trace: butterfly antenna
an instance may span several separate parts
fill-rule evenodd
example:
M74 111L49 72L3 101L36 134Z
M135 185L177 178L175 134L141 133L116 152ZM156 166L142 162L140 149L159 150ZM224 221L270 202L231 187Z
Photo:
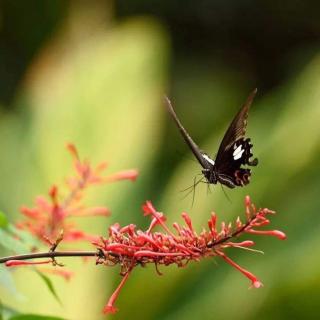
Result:
M196 177L194 178L193 191L192 201L191 208L192 208L194 203L195 197L195 193L196 181ZM198 182L197 183L197 184L203 179L201 178L202 179Z
M180 192L184 192L192 188L194 186L192 185L182 190L180 190Z
M184 190L182 191L186 191L189 190L182 199L185 199L190 193L194 192L195 186L201 181L198 181L200 180L196 181L196 177L194 177L194 181L192 185Z
M202 176L199 180L196 180L197 177L194 178L194 183L189 187L183 190L180 191L183 192L189 190L186 194L186 195L181 198L181 200L185 199L191 192L194 192L196 186L201 182L202 182L203 178ZM194 199L194 196L193 197Z
M220 184L221 187L223 192L225 195L227 199L231 204L232 202L225 190L222 184Z
M209 182L208 184L207 182L207 195L212 193L210 186Z
M200 178L197 182L196 180L196 176L194 179L193 189L191 190L193 190L193 194L191 208L192 208L194 203L195 197L195 191L196 187L199 183L203 182L203 178L204 178L202 175L201 180Z
M184 192L194 187L194 184L192 184L192 185L184 189L180 190L180 192ZM196 184L200 183L202 181L203 177L198 181L197 182ZM197 174L194 179L196 179L197 176L201 175L202 177L202 174Z

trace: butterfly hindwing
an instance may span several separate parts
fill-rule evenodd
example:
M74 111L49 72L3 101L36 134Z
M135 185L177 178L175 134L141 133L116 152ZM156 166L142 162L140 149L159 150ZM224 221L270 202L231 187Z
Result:
M215 169L218 181L226 185L231 188L233 188L236 186L243 186L249 183L251 173L251 169L243 168L240 166L256 166L258 163L258 159L250 160L252 156L252 152L251 151L252 145L249 138L245 139L241 138L232 144L230 148L225 151L221 156L219 162L216 161L215 165Z

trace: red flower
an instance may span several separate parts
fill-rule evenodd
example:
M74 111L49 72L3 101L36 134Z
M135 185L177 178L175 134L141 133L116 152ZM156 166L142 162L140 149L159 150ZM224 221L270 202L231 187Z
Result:
M17 227L28 231L42 241L52 243L58 236L62 229L64 233L64 241L78 241L82 240L93 241L97 239L96 236L89 235L83 231L78 229L74 223L69 221L69 217L96 216L107 216L111 213L106 207L86 207L81 204L84 190L93 185L118 181L126 179L134 181L139 173L135 170L122 171L108 176L103 176L102 173L107 167L106 163L102 163L93 168L87 160L81 160L76 147L72 144L68 144L67 148L71 154L74 161L74 166L76 173L74 176L67 179L67 185L68 191L66 195L61 196L59 188L55 185L51 187L48 193L48 199L43 196L37 197L33 208L21 207L21 213L27 218L17 223Z
M254 275L237 264L226 255L225 249L230 248L247 248L253 246L254 242L250 240L235 242L233 239L243 234L251 234L275 236L283 241L286 237L283 232L275 230L255 230L271 223L266 217L274 212L266 208L257 210L251 202L248 196L245 199L246 222L242 222L238 216L234 225L222 222L220 228L217 227L217 217L213 212L208 222L208 230L202 230L199 234L194 231L191 219L187 213L182 213L182 217L186 225L181 225L177 223L172 224L177 233L172 232L165 222L165 216L154 208L151 202L147 201L142 208L145 215L150 215L152 219L150 224L146 231L137 230L135 225L131 224L121 228L118 222L109 228L109 238L103 238L93 243L97 246L100 253L96 264L114 265L118 263L121 267L122 281L109 300L104 309L104 313L113 313L117 311L114 305L120 291L134 267L151 263L155 264L157 272L158 265L166 265L175 264L179 267L183 267L190 261L198 261L203 258L217 256L222 258L226 262L246 276L251 282L251 286L255 288L261 287L262 283ZM165 232L154 232L153 230L156 225L160 225Z
M30 261L14 260L10 260L5 263L5 266L8 267L22 266L29 265L35 265L46 264L50 264L52 263L52 259L47 259L49 260L37 261Z
M104 313L115 313L119 310L114 306L114 303L118 296L121 290L128 278L130 273L130 271L128 271L124 276L119 285L110 298L103 310Z

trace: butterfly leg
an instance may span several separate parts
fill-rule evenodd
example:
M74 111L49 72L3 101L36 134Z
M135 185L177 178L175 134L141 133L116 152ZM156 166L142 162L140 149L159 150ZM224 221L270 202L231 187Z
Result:
M210 192L211 195L212 192L210 186L209 182L208 184L207 182L207 196Z
M220 183L220 185L224 194L230 203L232 203L232 202L227 193L225 189L224 188L222 183Z
M194 179L193 188L193 192L192 203L191 207L193 207L195 197L195 193L196 181L196 176ZM201 178L202 179L198 182L197 183L197 184L203 179Z
M194 181L192 185L189 187L183 190L181 190L181 192L188 191L185 196L182 197L182 199L185 199L190 193L195 191L195 187L201 182L203 182L203 177L202 177L198 180L197 181L197 177L198 176L194 177ZM194 193L193 195L193 202L194 200Z

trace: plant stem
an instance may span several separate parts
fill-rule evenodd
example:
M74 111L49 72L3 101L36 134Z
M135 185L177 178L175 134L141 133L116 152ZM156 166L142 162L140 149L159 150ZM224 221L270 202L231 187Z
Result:
M221 239L217 241L213 241L207 245L208 248L212 248L225 242L226 242L231 239L237 236L243 232L244 232L247 227L251 224L252 220L253 220L257 217L256 216L255 214L254 216L250 218L250 220L246 222L243 226L238 229L235 230L231 235L224 237Z
M0 264L4 263L11 260L26 260L44 258L66 257L95 257L99 256L99 252L97 251L55 251L51 252L45 252L26 254L9 256L1 258L0 259Z

